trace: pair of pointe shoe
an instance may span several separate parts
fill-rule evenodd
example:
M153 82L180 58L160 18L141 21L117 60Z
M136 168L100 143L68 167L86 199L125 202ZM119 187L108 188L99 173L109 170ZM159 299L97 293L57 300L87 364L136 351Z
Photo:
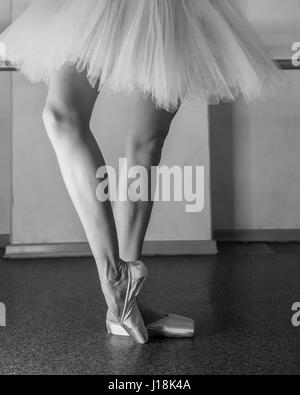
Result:
M137 298L143 286L147 276L147 269L143 262L139 261L128 263L128 281L124 306L120 322L115 322L107 318L106 321L107 330L109 334L121 336L130 336L138 343L143 344L147 343L149 336L169 337L180 338L194 337L194 321L188 318L179 315L169 314L162 318L152 323L145 325L144 321L138 306Z

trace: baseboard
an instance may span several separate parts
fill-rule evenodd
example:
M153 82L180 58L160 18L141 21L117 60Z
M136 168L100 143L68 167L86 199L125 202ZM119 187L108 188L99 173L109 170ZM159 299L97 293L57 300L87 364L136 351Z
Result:
M9 243L10 236L7 234L0 234L0 248L5 248Z
M282 242L280 243L289 242L300 242L300 229L256 229L252 230L214 230L214 238L216 241L233 242Z
M19 245L10 244L6 247L5 258L10 259L29 259L42 258L83 257L89 257L92 255L89 247L87 243L59 243L57 244ZM144 256L175 255L213 255L217 253L217 247L215 241L146 241L144 247L143 254Z
M166 255L170 256L187 255L213 255L217 253L217 246L215 240L208 240L206 241L146 241L144 245L143 254L145 256L149 256Z

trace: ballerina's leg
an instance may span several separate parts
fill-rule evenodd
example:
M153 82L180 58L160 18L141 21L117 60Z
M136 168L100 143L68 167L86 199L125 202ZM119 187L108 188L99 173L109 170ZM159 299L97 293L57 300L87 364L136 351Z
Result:
M153 203L151 199L151 167L159 165L166 138L169 132L172 121L175 117L175 113L170 113L164 110L157 109L151 98L145 99L136 91L134 101L134 111L129 134L127 139L126 152L126 156L128 168L135 166L141 166L147 171L147 178L141 178L141 182L146 182L148 190L148 201L130 201L130 199L124 202L117 201L114 205L114 212L118 235L120 252L120 257L126 261L134 261L141 258L142 250L146 232L148 227L153 207ZM163 317L164 315L140 305L141 310L145 323L150 323ZM124 174L124 182L128 178ZM145 190L142 184L141 189Z
M92 88L87 79L85 73L79 74L73 66L65 66L52 76L49 86L49 90L43 116L44 123L49 137L54 149L65 184L83 226L98 268L99 276L103 292L110 310L118 315L120 311L118 296L111 291L111 285L120 281L122 274L120 268L119 250L116 229L110 201L100 202L95 194L99 182L96 178L97 169L105 164L102 154L90 129L90 121L94 106L99 93L97 88Z

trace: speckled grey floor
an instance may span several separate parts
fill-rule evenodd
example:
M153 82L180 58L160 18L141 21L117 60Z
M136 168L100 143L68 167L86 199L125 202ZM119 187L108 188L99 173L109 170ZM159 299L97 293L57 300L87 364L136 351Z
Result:
M145 346L134 345L130 339L112 337L106 334L104 323L105 305L99 290L95 266L91 259L26 261L16 262L0 261L0 301L6 303L8 314L8 327L0 329L0 374L300 374L300 330L291 326L291 305L300 300L300 248L297 244L281 245L254 244L250 245L222 245L219 257L180 257L148 258L144 261L150 266L150 275L142 299L151 301L154 307L194 317L197 324L197 333L195 339L183 340L155 339Z

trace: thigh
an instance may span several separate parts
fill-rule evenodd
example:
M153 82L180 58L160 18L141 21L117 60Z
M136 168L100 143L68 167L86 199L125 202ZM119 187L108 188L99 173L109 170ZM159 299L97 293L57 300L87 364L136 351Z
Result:
M99 94L98 87L93 88L87 78L86 72L78 73L75 66L65 65L65 66L53 74L50 80L47 100L47 104L61 110L63 112L74 111L84 120L88 121L90 120L95 103Z
M168 135L171 124L176 114L176 112L171 113L156 107L151 97L146 98L145 99L141 93L135 92L134 95L132 116L128 140L134 140L142 143L151 141L157 138L161 138L164 139Z

